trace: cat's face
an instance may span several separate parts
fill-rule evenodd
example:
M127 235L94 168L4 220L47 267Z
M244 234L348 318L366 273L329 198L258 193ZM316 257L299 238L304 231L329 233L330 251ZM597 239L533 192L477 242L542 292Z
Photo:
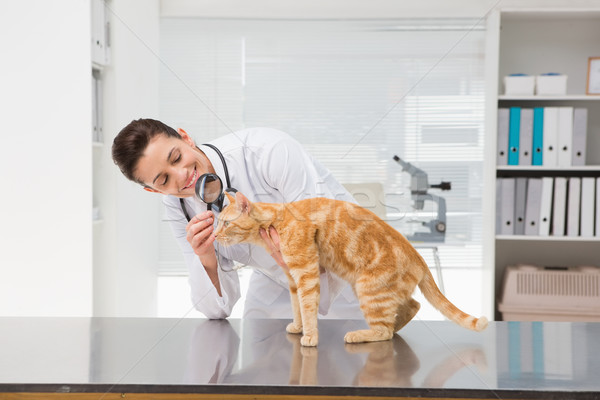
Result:
M215 232L216 239L219 243L227 246L249 241L252 235L256 233L258 229L256 222L250 217L251 203L242 194L238 192L235 198L226 192L227 197L229 198L230 204L222 210L218 217L217 226Z

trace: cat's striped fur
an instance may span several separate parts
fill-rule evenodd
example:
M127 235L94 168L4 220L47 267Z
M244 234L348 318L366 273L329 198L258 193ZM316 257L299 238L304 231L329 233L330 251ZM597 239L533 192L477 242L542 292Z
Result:
M479 331L488 326L485 316L478 319L463 312L456 307L440 292L424 260L405 237L370 211L352 203L324 198L312 198L285 204L253 203L240 193L234 197L227 193L231 204L220 213L215 233L217 241L226 245L241 243L251 243L267 248L259 233L260 228L268 229L273 226L279 235L282 256L289 269L286 273L289 281L294 321L286 327L289 333L304 333L300 343L305 346L316 346L318 342L317 318L319 299L319 266L327 269L350 283L353 288L370 329L348 332L344 339L349 343L378 341L391 339L393 335L413 318L421 305L411 297L417 284L430 303L449 319L466 328Z

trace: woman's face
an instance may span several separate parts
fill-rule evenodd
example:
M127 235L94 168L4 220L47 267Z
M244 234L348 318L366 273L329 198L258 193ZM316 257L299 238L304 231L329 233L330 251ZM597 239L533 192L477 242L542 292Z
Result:
M149 191L172 195L178 197L189 197L195 195L195 183L202 174L214 171L207 157L195 147L193 141L185 132L181 131L182 139L159 134L152 139L138 162L135 172L136 176L150 188L144 188Z

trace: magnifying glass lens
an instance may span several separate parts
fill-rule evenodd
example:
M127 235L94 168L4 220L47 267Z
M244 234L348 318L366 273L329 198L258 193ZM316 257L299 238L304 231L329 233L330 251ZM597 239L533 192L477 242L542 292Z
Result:
M222 183L220 179L217 175L213 174L203 174L198 180L196 184L196 193L199 198L204 202L208 204L215 203L213 202L217 201L222 192L223 188Z

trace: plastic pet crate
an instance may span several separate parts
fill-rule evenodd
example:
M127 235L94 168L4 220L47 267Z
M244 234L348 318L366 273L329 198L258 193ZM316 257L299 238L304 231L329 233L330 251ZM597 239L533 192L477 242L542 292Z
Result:
M569 267L545 267L528 265L508 266L505 271L502 298L498 304L503 320L514 321L600 321L600 268L591 266Z

